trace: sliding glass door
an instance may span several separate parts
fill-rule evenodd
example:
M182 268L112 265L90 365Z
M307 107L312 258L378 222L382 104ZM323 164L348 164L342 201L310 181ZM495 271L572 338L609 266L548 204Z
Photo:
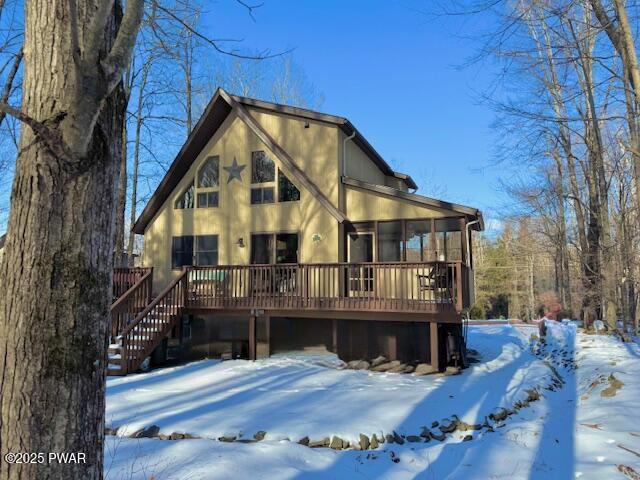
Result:
M296 267L287 267L286 264L297 264L299 260L299 238L297 233L263 233L251 235L251 265L282 265L282 267L270 268L257 268L252 275L251 282L251 288L254 295L260 295L265 294L272 295L277 293L282 294L290 294L296 292L297 280Z

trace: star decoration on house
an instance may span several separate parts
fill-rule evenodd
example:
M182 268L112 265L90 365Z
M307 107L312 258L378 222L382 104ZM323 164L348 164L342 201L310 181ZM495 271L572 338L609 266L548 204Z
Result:
M232 180L236 179L242 182L241 173L247 165L239 165L235 157L234 158L231 166L224 166L223 169L228 172L229 176L228 177L227 184L231 182Z

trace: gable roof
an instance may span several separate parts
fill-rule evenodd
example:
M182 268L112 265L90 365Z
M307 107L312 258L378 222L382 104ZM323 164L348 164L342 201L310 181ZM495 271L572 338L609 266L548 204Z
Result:
M484 230L484 224L482 212L475 208L436 199L413 193L406 192L392 187L374 184L344 176L341 179L343 184L363 189L394 198L399 198L408 201L435 208L449 210L458 213L462 216L468 216L479 221L473 226L475 230Z
M340 223L345 220L344 216L295 164L291 158L250 114L244 106L248 106L258 109L336 125L347 135L355 134L352 141L365 152L385 175L392 176L401 180L410 188L417 189L417 185L409 175L393 171L390 167L348 119L301 108L232 95L219 87L152 196L132 228L135 234L144 234L145 229L192 165L197 157L234 108L259 138L265 142L298 181L309 190Z

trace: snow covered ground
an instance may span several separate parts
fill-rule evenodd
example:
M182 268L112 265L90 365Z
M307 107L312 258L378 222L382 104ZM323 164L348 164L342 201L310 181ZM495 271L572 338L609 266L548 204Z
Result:
M551 329L549 345L537 351L528 339L535 330L525 326L471 326L468 345L479 352L481 361L457 376L439 377L390 374L338 369L339 360L329 356L294 355L257 361L203 361L138 375L108 379L107 404L107 427L118 428L117 436L106 437L105 476L110 479L134 479L317 478L536 479L624 479L616 465L626 465L640 471L640 458L628 450L640 452L640 419L638 415L640 351L637 345L622 344L612 337L577 335L566 329ZM360 451L311 448L295 443L302 437L318 440L335 435L354 444L361 434L419 435L423 428L455 415L468 424L481 423L498 407L512 408L535 388L542 392L542 398L517 411L492 431L488 429L451 433L441 442L433 439L427 443L383 443L375 450ZM161 434L186 433L201 438L181 440L133 439L126 436L151 425L158 425ZM261 430L267 437L258 443L220 442L219 437L250 439ZM558 384L561 376L562 388L544 389ZM472 441L462 440L472 434Z

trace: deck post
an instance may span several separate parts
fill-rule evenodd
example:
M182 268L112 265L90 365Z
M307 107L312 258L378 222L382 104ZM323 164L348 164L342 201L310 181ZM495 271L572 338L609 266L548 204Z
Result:
M332 352L336 354L337 356L338 352L338 320L334 318L333 320L332 318Z
M462 267L462 262L456 262L455 272L456 280L456 288L455 286L456 294L456 312L461 313L463 309L463 305L462 276L463 272Z
M249 336L248 334L249 342L249 350L248 352L249 356L249 360L256 360L257 356L256 351L256 329L257 317L253 312L249 318Z
M270 357L271 353L271 343L270 345L271 338L270 334L271 326L271 319L270 315L265 315L264 319L265 321L266 344L266 357Z
M461 232L460 240L461 238L461 251L462 253L460 261L464 263L467 262L468 257L469 253L467 250L467 237L466 220L466 216L459 219L460 230Z
M439 339L438 324L435 322L429 322L430 330L430 348L431 364L434 369L440 370L439 353Z
M397 329L394 324L394 327L387 329L392 331L387 334L387 344L388 356L389 360L397 360Z

